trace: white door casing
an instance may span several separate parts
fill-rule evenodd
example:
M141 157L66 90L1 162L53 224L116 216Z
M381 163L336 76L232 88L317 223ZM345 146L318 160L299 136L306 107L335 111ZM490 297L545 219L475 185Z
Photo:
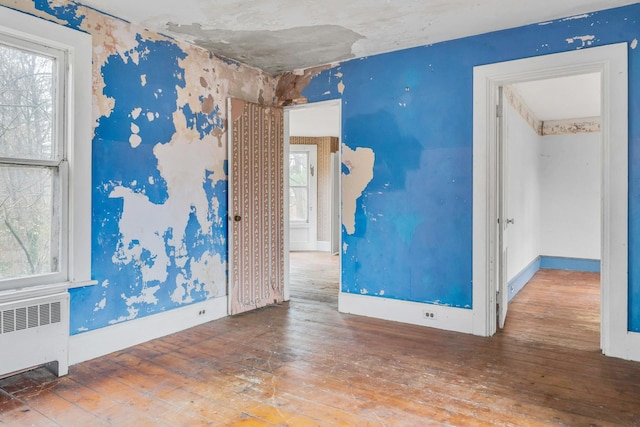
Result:
M602 73L602 186L601 313L601 347L604 354L622 358L640 360L640 334L628 332L628 210L628 92L627 43L615 44L474 67L473 169L473 246L472 263L473 303L473 334L491 337L496 332L496 303L498 235L497 170L497 126L494 118L498 87L520 82L595 72Z

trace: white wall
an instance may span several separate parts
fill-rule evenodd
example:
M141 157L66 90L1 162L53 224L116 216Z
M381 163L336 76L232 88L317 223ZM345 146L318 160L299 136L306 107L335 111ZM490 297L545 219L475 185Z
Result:
M600 259L601 190L600 185L600 133L586 133L545 136L539 136L510 105L505 103L505 114L508 169L507 176L508 218L513 218L515 223L509 226L507 236L507 272L508 280L512 279L540 255L571 258Z
M506 126L505 137L507 152L507 173L506 177L507 207L507 216L514 219L514 224L509 224L507 231L507 280L510 280L519 273L540 255L541 244L540 233L540 214L541 192L538 162L541 137L535 132L513 108L509 103L505 103L504 117Z
M577 258L600 259L600 229L601 217L600 204L601 197L600 174L601 163L600 154L600 143L601 133L570 134L541 137L539 162L540 166L541 204L541 255Z
M289 110L289 132L290 136L301 136L314 137L327 136L340 137L340 105L317 105L310 104L307 106L296 108Z

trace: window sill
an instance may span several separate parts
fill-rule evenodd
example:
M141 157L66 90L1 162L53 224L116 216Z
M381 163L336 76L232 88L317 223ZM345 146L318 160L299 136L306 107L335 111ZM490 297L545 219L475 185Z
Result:
M88 281L69 282L65 282L43 285L39 285L12 289L0 290L0 303L4 303L33 298L49 295L61 292L65 292L70 289L96 285L98 281L94 280L86 280Z

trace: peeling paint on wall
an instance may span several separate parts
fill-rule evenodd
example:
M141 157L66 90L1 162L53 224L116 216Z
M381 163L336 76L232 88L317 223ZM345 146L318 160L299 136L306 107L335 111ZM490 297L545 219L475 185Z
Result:
M536 115L528 105L516 89L512 85L504 87L504 96L506 100L522 118L539 136L584 133L599 132L601 128L601 122L600 117L595 117L577 118L561 120L549 120L543 121L538 119Z
M343 231L342 292L358 294L373 289L384 289L384 297L411 301L436 303L464 308L472 308L472 150L473 66L621 42L630 43L630 110L630 209L630 273L630 330L640 332L640 268L635 260L640 256L640 203L638 183L640 156L639 106L631 100L640 99L637 40L640 36L640 5L634 5L420 47L340 63L327 70L305 70L305 81L298 81L295 89L307 103L336 98L342 98L343 142L350 150L369 148L375 153L373 176L356 203L355 224L350 223L353 206L349 206L348 227ZM343 181L343 194L359 194L349 181ZM280 81L279 93L287 93L286 82L294 77L286 74ZM339 80L348 88L341 93L336 89Z
M179 42L66 0L25 2L1 1L4 5L90 33L93 39L93 184L92 277L104 285L71 290L71 325L73 334L160 312L182 305L217 297L226 294L227 276L227 202L226 97L233 96L256 102L259 98L272 103L275 98L275 79L260 71L237 63L230 64L200 48Z
M373 169L375 158L374 150L359 147L354 150L343 144L342 147L342 161L343 165L342 182L342 221L347 234L354 234L356 225L356 205L358 200L373 177Z

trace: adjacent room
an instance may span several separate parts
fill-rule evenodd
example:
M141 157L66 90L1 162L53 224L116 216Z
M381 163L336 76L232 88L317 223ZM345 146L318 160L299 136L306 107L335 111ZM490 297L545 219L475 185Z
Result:
M200 1L0 0L0 425L134 425L640 425L640 166L639 3L622 0L511 2L507 0L470 2L429 0L329 2L320 6L289 0L204 2Z

